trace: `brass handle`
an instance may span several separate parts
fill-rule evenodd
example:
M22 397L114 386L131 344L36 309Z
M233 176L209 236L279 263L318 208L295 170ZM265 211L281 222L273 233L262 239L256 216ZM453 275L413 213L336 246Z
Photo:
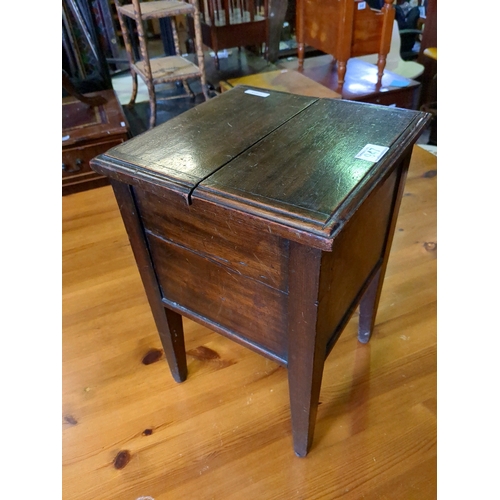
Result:
M76 166L73 168L68 168L68 166L63 163L62 166L62 170L68 173L72 173L80 171L84 161L78 158L75 163Z

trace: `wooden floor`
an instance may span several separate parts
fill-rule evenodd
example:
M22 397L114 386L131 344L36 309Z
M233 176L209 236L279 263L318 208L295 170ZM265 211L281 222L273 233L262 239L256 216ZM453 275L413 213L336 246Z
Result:
M436 172L436 157L415 145L373 338L366 346L356 341L356 318L352 319L326 362L313 447L306 459L293 455L286 369L186 319L185 328L189 375L183 384L174 383L164 358L146 298L110 186L63 197L63 387L62 414L63 458L62 480L64 500L277 499L365 499L428 500L436 498Z

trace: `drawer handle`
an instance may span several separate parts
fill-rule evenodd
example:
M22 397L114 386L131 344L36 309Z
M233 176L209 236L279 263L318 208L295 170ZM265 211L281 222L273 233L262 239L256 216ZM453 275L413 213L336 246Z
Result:
M63 163L62 166L62 170L68 173L72 173L80 171L84 161L78 158L75 163L76 166L73 168L68 168L68 166Z

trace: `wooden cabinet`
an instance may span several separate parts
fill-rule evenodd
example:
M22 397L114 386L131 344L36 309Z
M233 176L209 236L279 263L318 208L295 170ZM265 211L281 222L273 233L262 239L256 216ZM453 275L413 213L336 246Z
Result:
M299 69L303 68L304 50L306 44L334 56L336 60L339 87L343 86L347 62L351 58L375 53L379 54L378 67L378 76L381 81L385 65L386 57L389 52L395 13L392 4L392 0L385 0L385 4L381 11L372 10L366 1L352 0L339 0L326 2L322 0L297 0L297 39L299 62Z
M87 97L102 96L107 100L104 104L97 106L90 106L73 97L67 97L62 99L62 194L64 195L108 184L107 178L94 172L90 167L89 163L92 158L123 142L129 138L129 128L126 118L113 90L107 90L85 94Z

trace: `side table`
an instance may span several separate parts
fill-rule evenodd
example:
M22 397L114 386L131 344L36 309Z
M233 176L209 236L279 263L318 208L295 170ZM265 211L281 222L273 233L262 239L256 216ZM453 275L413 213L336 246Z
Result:
M160 126L124 143L91 161L93 170L110 178L173 377L180 383L188 377L181 316L186 316L266 356L288 369L294 453L305 457L312 442L324 362L356 307L360 307L359 340L367 343L372 332L395 225L413 145L431 119L427 113L333 99L324 99L238 86Z

